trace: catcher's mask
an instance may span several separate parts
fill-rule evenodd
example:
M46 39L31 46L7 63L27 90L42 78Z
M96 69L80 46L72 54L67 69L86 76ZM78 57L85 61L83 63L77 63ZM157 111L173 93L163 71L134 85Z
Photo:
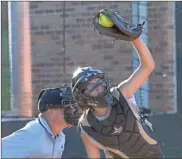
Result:
M109 80L107 75L99 70L94 69L90 67L85 67L81 68L78 68L74 73L72 80L72 88L73 94L78 104L81 108L86 108L90 106L95 107L105 107L112 106L114 103L114 99L111 93L110 92Z
M65 121L69 124L76 126L78 124L78 120L81 115L81 111L76 102L73 98L71 89L72 88L67 85L64 85L59 88L47 88L41 91L38 98L38 110L42 113L48 110L49 109L56 109L58 108L63 109Z

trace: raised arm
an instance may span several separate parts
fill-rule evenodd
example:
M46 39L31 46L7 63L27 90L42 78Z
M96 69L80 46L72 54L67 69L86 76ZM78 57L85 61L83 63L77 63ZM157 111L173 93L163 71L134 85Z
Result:
M131 42L137 51L139 57L140 63L139 67L135 70L133 74L126 80L120 83L118 86L121 91L126 98L130 98L133 96L137 89L141 87L141 86L151 73L155 67L155 64L151 54L149 50L142 40L139 38L137 38L137 39Z

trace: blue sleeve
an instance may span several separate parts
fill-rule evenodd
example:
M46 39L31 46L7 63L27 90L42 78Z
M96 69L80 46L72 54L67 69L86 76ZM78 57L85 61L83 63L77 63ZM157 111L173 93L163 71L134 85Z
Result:
M2 158L27 158L31 156L35 148L35 144L34 146L35 140L34 135L27 130L25 129L21 129L8 136L3 138L2 139Z

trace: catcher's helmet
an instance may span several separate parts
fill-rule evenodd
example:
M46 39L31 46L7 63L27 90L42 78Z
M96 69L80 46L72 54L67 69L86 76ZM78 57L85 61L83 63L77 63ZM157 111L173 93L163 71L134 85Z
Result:
M80 107L82 108L90 106L103 107L112 106L114 103L114 101L113 97L110 92L109 80L106 74L100 71L101 70L94 69L91 67L81 67L83 68L78 68L74 73L72 79L72 89L75 99Z

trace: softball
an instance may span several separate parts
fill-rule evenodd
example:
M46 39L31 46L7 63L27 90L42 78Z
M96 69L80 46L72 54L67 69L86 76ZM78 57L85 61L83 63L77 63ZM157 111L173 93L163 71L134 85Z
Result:
M105 27L111 27L115 24L111 21L113 20L111 20L105 15L101 13L99 17L99 24Z

